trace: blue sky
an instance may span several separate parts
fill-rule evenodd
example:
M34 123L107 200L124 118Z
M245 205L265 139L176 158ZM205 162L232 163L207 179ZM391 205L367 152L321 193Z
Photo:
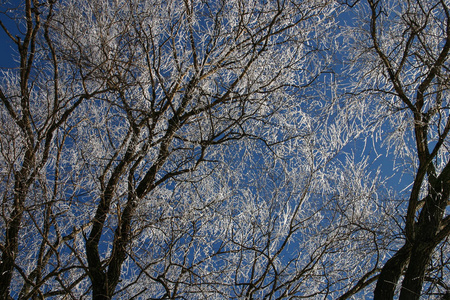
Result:
M0 65L1 69L15 67L17 64L14 63L13 58L13 53L17 51L17 47L11 40L7 35L3 29L0 29ZM14 29L15 29L14 23L3 16L0 17L0 18L3 23L9 30Z

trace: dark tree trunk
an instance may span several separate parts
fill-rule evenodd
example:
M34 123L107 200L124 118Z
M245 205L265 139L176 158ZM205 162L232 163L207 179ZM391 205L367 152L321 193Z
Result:
M411 255L410 263L407 270L405 274L405 278L403 281L399 300L418 300L420 296L424 279L426 268L430 260L432 252L434 247L428 247L420 243L415 247L413 249Z
M423 209L420 214L417 224L417 231L412 250L410 263L407 270L402 284L402 288L400 296L400 300L419 300L425 275L426 269L431 259L432 254L435 247L440 242L440 238L437 238L441 225L442 220L449 196L448 179L450 168L448 165L438 178L431 180L430 194L425 199L425 204Z
M0 268L0 299L10 299L9 294L9 289L11 282L14 269L15 260L17 255L18 249L18 234L20 227L22 217L23 213L20 208L13 211L11 222L6 232L5 244L5 248L2 254Z
M95 300L110 300L112 296L112 294L114 290L108 289L108 286L106 281L102 280L92 280L92 278L91 277L92 283L93 292L92 295L93 295L92 299Z
M386 262L381 272L377 282L374 294L374 300L382 300L393 299L397 283L403 271L407 265L410 258L411 252L411 247L409 244L405 244L402 248L398 250L396 254Z

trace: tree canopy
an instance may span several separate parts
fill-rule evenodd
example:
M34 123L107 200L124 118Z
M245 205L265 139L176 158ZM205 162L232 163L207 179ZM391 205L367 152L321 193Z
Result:
M25 0L0 3L0 24L3 36L14 45L14 62L0 64L0 197L0 299L323 299L420 299L448 299L450 295L450 199L450 102L450 3L446 0L367 0L345 1L319 0L217 0Z

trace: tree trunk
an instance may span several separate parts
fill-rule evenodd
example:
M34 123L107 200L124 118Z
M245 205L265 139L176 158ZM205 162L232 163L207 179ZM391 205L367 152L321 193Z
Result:
M394 256L387 261L382 270L379 277L374 293L374 300L382 300L393 299L397 283L403 271L407 265L410 258L411 252L411 247L409 243L400 248Z
M5 248L2 254L0 268L0 299L10 299L9 294L9 289L11 282L14 269L15 260L17 255L18 249L18 233L20 228L23 212L21 209L16 207L12 215L12 220L6 232L5 244Z
M110 300L112 296L112 292L114 292L109 290L107 284L105 281L96 281L92 280L92 289L93 287L92 298L94 300Z
M399 300L419 300L421 292L425 274L426 268L430 260L432 252L434 248L433 246L429 247L429 245L423 245L422 243L418 243L417 247L413 248L411 255L410 263L406 272L405 277L403 281Z
M425 199L425 204L423 209L420 214L417 224L417 233L414 242L411 255L411 262L408 267L402 284L402 288L400 296L400 300L419 299L421 292L426 270L432 255L434 249L441 239L436 238L440 228L443 216L447 203L449 195L449 190L447 186L448 182L447 178L450 167L446 167L439 178L431 182L430 194Z

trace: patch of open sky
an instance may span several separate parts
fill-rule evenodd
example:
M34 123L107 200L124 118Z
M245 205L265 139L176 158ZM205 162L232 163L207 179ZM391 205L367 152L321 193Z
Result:
M3 70L17 67L17 46L6 33L2 28L0 34L0 70ZM2 13L1 23L9 30L11 35L14 36L20 32L20 28L16 27L16 21L9 16L18 9L13 5L7 5L2 3L0 6L0 13ZM7 14L3 14L4 11Z

